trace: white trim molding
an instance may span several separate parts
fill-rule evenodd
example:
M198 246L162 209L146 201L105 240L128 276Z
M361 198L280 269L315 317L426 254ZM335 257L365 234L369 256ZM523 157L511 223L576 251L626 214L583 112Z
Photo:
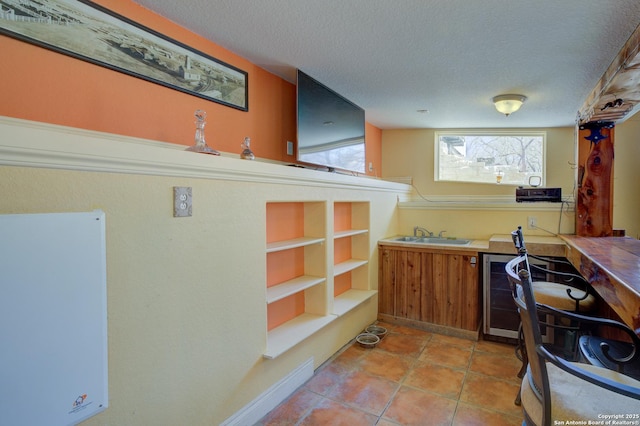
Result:
M254 424L285 400L298 388L312 377L314 373L313 366L313 357L311 357L278 382L272 386L247 405L220 424L223 426L250 425Z
M468 195L452 196L444 196L440 195L436 196L428 195L423 197L415 195L408 200L398 202L398 208L403 209L444 210L489 210L512 211L560 211L569 212L574 211L575 204L572 197L565 197L562 202L553 203L547 202L515 202L515 194L512 196L472 196Z
M238 154L227 153L217 156L187 152L184 145L173 144L13 118L0 116L0 165L87 171L229 180L262 183L270 183L392 192L407 194L411 192L411 187L405 184L367 177L325 172L297 167L289 167L283 163L265 160L241 160Z

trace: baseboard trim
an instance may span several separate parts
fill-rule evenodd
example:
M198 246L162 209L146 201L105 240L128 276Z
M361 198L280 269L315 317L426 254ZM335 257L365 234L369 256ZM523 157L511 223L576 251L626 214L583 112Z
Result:
M480 327L475 331L467 330L446 326L420 321L397 317L391 315L378 313L378 320L392 324L394 324L416 328L426 331L449 336L461 338L478 342L480 334Z
M313 376L314 370L314 359L311 357L255 399L222 423L221 426L245 426L254 424L282 402L294 392L298 388Z

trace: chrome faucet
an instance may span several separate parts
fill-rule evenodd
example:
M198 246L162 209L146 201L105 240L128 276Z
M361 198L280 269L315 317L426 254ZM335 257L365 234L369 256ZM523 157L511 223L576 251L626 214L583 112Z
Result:
M424 228L417 226L415 227L414 228L414 237L418 237L418 232L422 233L421 237L433 237L433 233Z
M445 230L443 230L439 232L438 237L439 238L444 238L444 235L443 234L448 231Z

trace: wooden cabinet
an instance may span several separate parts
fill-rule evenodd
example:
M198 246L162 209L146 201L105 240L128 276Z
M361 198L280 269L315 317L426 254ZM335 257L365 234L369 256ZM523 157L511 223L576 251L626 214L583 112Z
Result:
M407 248L392 246L379 246L379 313L381 317L398 318L472 331L478 331L481 315L480 289L478 267L478 253L473 251L443 250L428 248Z

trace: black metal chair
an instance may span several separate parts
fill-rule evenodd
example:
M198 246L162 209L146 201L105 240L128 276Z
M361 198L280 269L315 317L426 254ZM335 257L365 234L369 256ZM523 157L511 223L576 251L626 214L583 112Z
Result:
M521 401L524 417L523 424L545 426L553 424L562 424L568 420L589 422L603 421L607 415L616 415L626 419L636 419L640 412L640 382L616 371L587 364L581 364L567 361L552 353L542 340L539 314L549 315L566 320L570 324L611 327L626 334L634 348L632 353L622 359L611 359L621 366L639 359L640 340L630 328L623 324L615 321L591 317L552 308L548 306L536 303L530 273L526 266L528 262L527 255L523 254L509 262L505 267L511 287L513 297L520 314L525 345L529 360L521 387Z
M590 286L583 277L573 272L573 266L566 261L528 254L525 244L521 226L511 233L517 253L525 256L524 264L531 277L535 275L544 277L544 279L532 279L534 296L539 303L558 309L571 312L590 313L596 310L596 298L591 293ZM579 329L553 324L553 317L548 317L544 322L544 335L547 342L553 342L562 352L564 358L574 361L579 359L578 341L579 337ZM516 348L516 355L522 362L522 366L517 375L520 379L524 376L528 362L526 349L524 345L520 326L518 336L518 342ZM529 262L529 258L537 259L551 267L544 267L535 263ZM515 400L515 404L520 406L520 391Z
M517 230L512 232L512 238L518 255L528 255L526 264L527 269L532 277L534 293L538 302L547 305L566 311L586 313L595 311L596 299L591 293L590 286L582 276L572 272L573 267L569 262L545 257L532 255L527 252L521 226L518 226ZM552 268L546 268L534 263L529 263L528 258L538 259L552 266ZM547 277L544 281L535 279L531 271L539 271Z

